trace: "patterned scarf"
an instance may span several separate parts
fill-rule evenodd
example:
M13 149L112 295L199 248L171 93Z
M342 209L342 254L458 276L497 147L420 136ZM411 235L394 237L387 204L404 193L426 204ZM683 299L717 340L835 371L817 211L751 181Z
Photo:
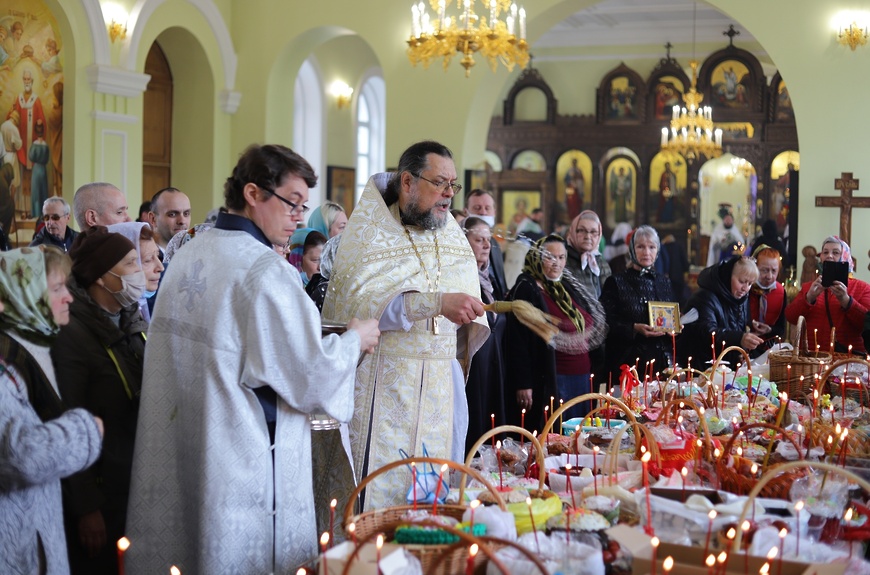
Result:
M530 275L544 286L544 290L568 317L577 329L578 333L582 333L585 329L585 320L582 315L577 309L569 293L560 279L555 281L548 279L544 273L543 264L544 243L549 238L545 237L537 241L526 255L523 269L522 271ZM547 236L552 240L553 235Z
M826 243L839 243L841 246L841 252L840 262L848 262L849 266L849 271L851 274L854 270L851 254L850 246L843 240L836 236L830 236L824 240L822 244L822 249Z
M4 309L0 317L0 325L3 329L12 330L29 341L42 345L49 345L60 330L53 318L48 296L48 288L44 257L40 249L26 247L0 253L0 296Z

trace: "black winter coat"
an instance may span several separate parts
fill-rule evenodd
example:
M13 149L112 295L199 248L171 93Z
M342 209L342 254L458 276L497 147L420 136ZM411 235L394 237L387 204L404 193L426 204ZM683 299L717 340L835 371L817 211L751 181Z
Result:
M600 300L606 313L609 330L605 348L606 354L606 370L613 375L612 381L618 381L619 366L625 364L633 365L638 357L638 365L643 366L655 359L655 369L661 371L670 365L673 348L670 334L649 338L635 332L634 323L649 324L649 301L658 301L669 302L674 301L670 280L666 274L651 273L641 274L637 269L629 268L625 272L611 276L604 284Z
M679 364L683 367L687 366L688 357L692 356L692 365L699 369L706 369L706 362L711 360L712 352L711 347L712 343L711 334L715 332L716 355L722 352L723 347L740 346L746 327L750 322L748 295L738 299L732 295L730 285L731 273L737 257L703 269L698 278L699 289L687 302L687 310L698 309L699 319L685 326L679 339L677 351ZM733 351L726 358L733 370L738 362L745 362L743 355Z

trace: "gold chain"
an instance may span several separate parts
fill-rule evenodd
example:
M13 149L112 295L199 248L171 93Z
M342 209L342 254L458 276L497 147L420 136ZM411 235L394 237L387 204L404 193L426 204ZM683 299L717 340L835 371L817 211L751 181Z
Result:
M404 227L408 238L413 248L426 279L429 291L433 293L437 292L439 287L442 269L440 257L440 252L437 235L437 231L433 230L434 241L437 270L434 288L428 270L422 258L421 253L415 243L407 226ZM433 333L439 335L438 316L432 318L433 322Z

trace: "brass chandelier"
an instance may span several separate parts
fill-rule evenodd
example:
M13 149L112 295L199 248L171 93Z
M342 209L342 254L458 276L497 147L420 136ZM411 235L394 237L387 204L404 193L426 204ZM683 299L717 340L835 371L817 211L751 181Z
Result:
M481 0L488 8L488 18L477 14L474 9L475 0L456 0L457 14L453 16L447 14L448 0L429 0L429 4L435 13L432 17L422 0L411 5L412 19L412 32L408 42L408 56L414 67L421 61L426 69L433 59L442 58L445 72L456 52L462 55L460 63L465 69L465 76L469 78L471 69L475 65L474 54L478 52L488 60L491 68L495 72L500 61L510 72L516 64L525 69L529 59L528 45L526 41L526 13L524 7L519 7L511 0ZM504 13L504 21L498 18Z
M696 89L698 63L695 59L690 64L692 71L692 82L690 90L683 95L684 107L677 105L673 106L673 114L670 124L670 130L666 127L662 127L661 144L661 150L665 152L674 152L683 155L689 163L703 155L709 159L720 156L722 152L722 129L714 129L714 124L712 120L712 108L708 106L700 107L703 97Z

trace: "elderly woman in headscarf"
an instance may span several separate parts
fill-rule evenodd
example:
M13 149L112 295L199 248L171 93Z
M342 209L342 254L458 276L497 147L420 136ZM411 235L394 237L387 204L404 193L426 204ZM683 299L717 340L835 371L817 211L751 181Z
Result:
M505 331L506 315L487 312L487 320L492 334L476 353L471 365L465 389L469 413L468 430L466 436L466 453L491 425L491 416L494 416L499 424L505 423L502 347L502 339ZM490 227L482 218L470 216L464 220L462 226L474 254L478 269L482 301L486 304L494 302L493 287L489 273L492 236Z
M567 256L566 242L562 237L552 234L536 242L526 256L525 265L511 293L511 299L528 301L542 311L559 318L559 331L551 347L509 313L505 336L505 390L509 420L519 424L521 410L526 409L526 428L541 431L543 424L543 410L552 395L557 403L559 399L566 401L591 391L590 373L592 362L591 354L604 342L607 330L604 310L593 294L581 284L563 273ZM565 417L570 418L585 415L589 404L584 403L567 410Z
M654 266L660 251L660 241L656 230L645 225L638 228L627 237L629 261L626 271L612 275L605 283L600 300L605 310L609 329L606 347L606 368L613 376L613 381L618 381L620 366L624 364L632 365L637 361L641 367L653 361L656 370L663 370L674 363L672 342L669 332L656 329L650 325L648 301L674 302L671 283L667 274L656 273Z
M165 268L159 257L159 248L155 240L151 226L143 222L125 222L108 226L108 230L113 233L120 233L134 244L138 257L138 262L145 276L146 284L145 290L139 300L139 309L145 322L150 322L151 316L147 300L156 295L161 277Z
M803 284L799 293L786 308L786 319L791 323L795 324L800 316L805 316L807 333L813 335L809 338L810 346L818 345L822 351L829 350L831 345L830 337L831 327L835 328L835 350L845 353L850 345L855 353L867 354L862 334L866 315L870 307L870 285L850 276L848 286L836 280L829 288L822 285L822 273L813 280ZM836 236L830 236L824 240L819 256L821 262L848 262L850 273L854 271L850 249L847 243Z
M331 201L326 201L323 205L314 209L308 219L307 227L322 233L328 239L341 234L344 230L347 224L348 220L345 210L341 205Z
M585 210L575 217L569 228L567 240L567 259L566 268L568 272L596 298L600 297L602 288L606 280L611 274L611 268L599 251L599 244L602 234L602 228L600 220L592 210Z
M60 328L69 321L69 306L72 298L65 285L70 269L70 258L56 247L24 248L0 253L0 391L0 573L69 573L66 538L64 534L60 479L87 468L97 460L101 451L102 421L83 409L74 409L64 412L48 347Z

